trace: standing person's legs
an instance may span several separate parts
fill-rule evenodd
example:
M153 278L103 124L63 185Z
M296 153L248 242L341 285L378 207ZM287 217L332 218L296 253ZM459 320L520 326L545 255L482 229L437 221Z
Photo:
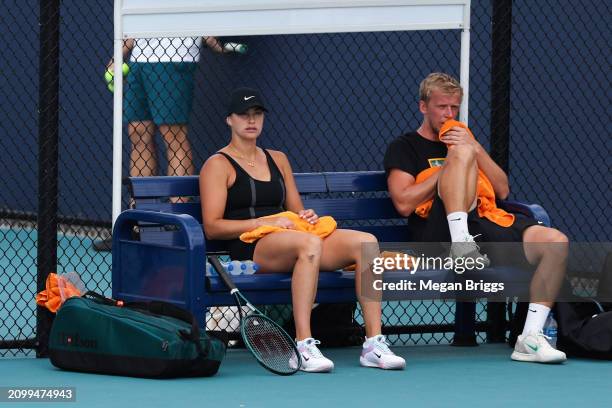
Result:
M151 71L145 84L147 90L149 107L154 121L157 125L164 140L166 147L168 166L167 175L172 176L194 175L193 155L188 136L188 127L193 99L194 75L197 63L163 63L149 64Z
M145 86L143 79L143 68L147 63L136 63L130 62L130 73L127 78L127 83L124 91L123 116L124 121L128 123L128 134L131 144L129 172L130 176L149 176L157 174L157 164L156 145L154 140L155 128L147 102L147 98ZM94 242L92 246L95 251L110 251L112 247L112 237L103 240ZM129 202L131 208L133 202Z
M157 156L155 138L155 126L148 102L149 97L147 88L148 74L148 63L130 63L130 74L127 79L127 85L125 89L124 100L124 118L128 123L128 134L131 142L130 165L130 176L146 176L157 175Z
M129 176L152 176L157 174L157 156L155 138L155 124L151 121L138 121L128 123L128 134L131 142L130 165Z
M167 175L172 176L177 176L190 175L194 174L193 155L189 140L187 135L189 127L185 124L177 124L175 125L160 125L159 129L166 145L168 165L167 171Z

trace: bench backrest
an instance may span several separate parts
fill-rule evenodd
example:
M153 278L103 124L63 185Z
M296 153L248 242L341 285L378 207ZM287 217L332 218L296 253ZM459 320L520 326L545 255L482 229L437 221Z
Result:
M295 173L295 180L303 201L305 208L312 208L320 215L329 215L335 218L339 225L373 233L382 242L402 242L407 240L408 230L405 221L395 223L388 221L402 218L396 211L387 193L386 174L380 171L356 172ZM129 189L137 209L175 213L189 214L202 224L198 176L169 177L165 176L156 177L130 177L128 183ZM147 233L141 235L141 239L163 243L176 243L176 234L171 231L152 228L146 229L140 228ZM223 242L207 241L207 249L212 250L224 250ZM188 203L169 203L169 197L191 197Z

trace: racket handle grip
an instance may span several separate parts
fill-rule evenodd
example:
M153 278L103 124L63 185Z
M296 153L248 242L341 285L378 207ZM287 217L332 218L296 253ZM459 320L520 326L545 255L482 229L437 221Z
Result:
M216 255L209 255L209 261L219 276L230 290L236 289L236 287L230 278L228 274Z

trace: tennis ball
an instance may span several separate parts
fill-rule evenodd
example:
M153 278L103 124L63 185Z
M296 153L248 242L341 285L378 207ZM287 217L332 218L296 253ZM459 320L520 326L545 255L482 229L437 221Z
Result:
M241 54L246 54L248 50L248 46L245 44L231 42L227 42L229 43L224 44L224 47L225 51L229 52L233 52Z
M107 88L108 88L110 92L114 92L114 71L110 69L107 69L104 75L105 82L107 83ZM122 72L124 77L128 75L130 71L129 65L127 63L123 63L122 66Z
M110 92L114 92L114 82L113 80L114 76L112 71L111 70L107 70L104 75L105 82L107 83L107 88L108 88Z

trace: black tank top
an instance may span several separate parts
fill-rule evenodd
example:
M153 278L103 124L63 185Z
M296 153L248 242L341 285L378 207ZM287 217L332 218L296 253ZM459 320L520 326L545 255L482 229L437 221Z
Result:
M274 214L285 211L285 186L282 174L267 150L263 149L271 175L270 181L263 181L254 179L230 156L223 152L218 152L227 158L236 171L236 178L234 183L228 190L224 215L224 219L239 220L250 219ZM230 257L234 260L249 260L253 258L253 254L256 243L248 244L237 239L233 239L228 242Z
M234 183L228 190L226 204L224 214L224 219L241 220L261 217L284 211L285 197L285 189L284 180L280 171L267 150L263 149L266 157L271 176L270 181L263 181L252 178L232 157L225 153L219 152L229 160L236 172L236 178Z

